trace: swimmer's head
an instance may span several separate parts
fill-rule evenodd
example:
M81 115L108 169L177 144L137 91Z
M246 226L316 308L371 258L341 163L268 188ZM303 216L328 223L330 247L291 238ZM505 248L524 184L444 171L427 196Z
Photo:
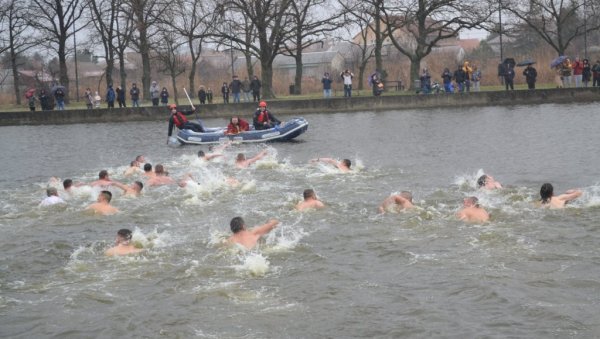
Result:
M342 163L349 168L351 167L351 161L348 159L344 159L343 158Z
M316 198L316 195L313 189L305 189L303 193L303 196L305 200L311 198Z
M209 145L208 147L208 151L211 152L213 152L214 148L214 146L213 145Z
M141 192L141 190L142 190L144 186L142 182L140 181L135 181L134 184L135 188L136 186L137 192Z
M155 173L158 174L163 174L165 173L164 168L162 164L157 164L155 167Z
M542 203L548 203L553 195L553 188L552 184L548 183L545 183L541 186L540 193Z
M73 183L72 179L65 179L63 182L63 187L66 191L67 190L73 185Z
M477 183L478 187L480 188L485 186L488 178L488 176L484 174L478 178Z
M139 163L144 163L145 161L145 159L143 155L138 155L137 157L136 155L135 161Z
M105 201L108 203L110 202L112 198L112 194L110 191L104 190L102 191L101 191L98 197L98 201Z
M205 152L201 150L199 150L198 153L197 152L199 158L201 158L205 156Z
M145 172L151 172L152 170L152 165L150 163L146 163L143 168Z
M478 198L474 196L472 196L464 199L464 206L467 207L479 207L478 200Z
M239 232L243 230L245 225L245 223L242 217L235 217L231 220L230 224L230 228L231 230L234 234Z
M137 161L133 160L135 161L131 161L130 163L130 167L137 167Z
M129 242L132 238L132 231L128 229L120 229L117 233L117 244L128 244Z
M401 196L406 199L410 202L412 203L412 199L413 199L412 195L413 194L407 191L403 191L400 193L400 197Z
M53 187L49 187L46 192L48 197L53 196L58 196L58 194L57 189Z
M246 159L244 154L243 153L239 153L236 158L236 161L244 161Z
M99 179L108 179L108 171L106 170L101 170L99 173Z

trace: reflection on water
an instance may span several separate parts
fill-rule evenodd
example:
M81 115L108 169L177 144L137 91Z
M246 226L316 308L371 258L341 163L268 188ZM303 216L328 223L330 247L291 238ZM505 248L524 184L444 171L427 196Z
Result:
M114 337L118 336L217 337L427 337L438 336L465 337L511 336L516 337L591 337L600 330L592 315L598 313L600 281L597 276L600 187L597 171L598 118L592 105L567 106L545 105L528 107L460 109L374 113L309 115L310 130L296 142L265 145L233 145L224 151L224 156L208 163L194 156L201 147L166 147L166 123L140 123L0 128L4 172L0 173L2 215L0 221L0 337ZM184 187L145 187L141 198L127 198L115 187L113 203L122 213L106 217L83 213L100 191L83 185L67 196L59 185L64 178L91 183L102 169L107 169L113 179L129 183L139 178L122 176L130 161L140 153L152 164L162 163L176 180L189 173L193 179ZM240 215L252 226L276 216L282 223L251 252L224 245L231 217ZM552 182L558 192L577 187L585 193L565 210L541 210L532 205L543 182ZM133 243L146 249L139 255L111 259L103 255L120 227L134 230ZM481 225L460 223L454 216L465 196L475 195L491 215L491 222ZM408 212L377 214L377 207L390 193L411 190L417 209ZM313 188L328 208L304 213L293 211L305 188ZM309 159L329 156L352 159L354 171L344 175L328 165L307 163ZM239 151L251 156L266 148L270 154L249 169L235 170L232 160ZM39 208L47 186L56 186L69 203L64 207ZM498 191L478 191L476 179L488 171L506 187ZM207 120L207 126L225 124L224 120ZM44 139L31 137L43 131Z

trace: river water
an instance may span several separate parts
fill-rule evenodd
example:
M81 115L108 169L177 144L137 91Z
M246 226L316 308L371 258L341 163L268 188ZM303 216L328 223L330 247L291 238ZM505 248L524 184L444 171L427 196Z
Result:
M0 337L22 338L67 337L79 338L152 337L179 338L351 338L355 337L416 338L592 338L600 334L600 232L599 119L597 105L546 105L306 115L310 129L295 142L264 145L233 145L224 151L224 157L209 163L198 160L194 153L207 146L170 147L165 145L167 122L0 127L2 170L0 174ZM200 184L144 188L141 198L124 198L116 188L112 203L122 211L114 216L91 215L83 211L99 193L87 186L77 187L65 207L38 208L48 186L58 186L64 178L91 183L101 169L107 169L113 179L129 183L136 179L122 176L128 164L140 153L152 164L163 163L174 179L190 172ZM276 216L282 223L255 250L246 253L221 244L229 234L229 220L242 215L249 225L259 225ZM537 209L533 204L544 181L553 183L557 194L571 188L582 188L584 195L562 210ZM145 248L143 254L111 259L103 255L120 228L134 229L134 243ZM486 224L465 224L454 217L465 196L476 195L493 218ZM391 193L409 189L418 208L412 212L377 214L377 205ZM323 210L300 213L292 210L306 188L314 188L327 207ZM307 163L313 157L351 158L355 170L345 175L326 165ZM239 151L251 156L266 147L270 155L247 169L235 170L231 163ZM476 190L475 179L484 172L492 175L506 187L497 191ZM237 187L229 187L224 178L229 176L241 181ZM209 127L226 123L223 119L204 121Z

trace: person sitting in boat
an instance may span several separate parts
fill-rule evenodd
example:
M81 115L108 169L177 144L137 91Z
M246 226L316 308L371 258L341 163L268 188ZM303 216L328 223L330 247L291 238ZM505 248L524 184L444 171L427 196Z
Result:
M229 135L234 135L249 130L249 125L247 121L237 116L233 116L230 120L230 122L227 128L226 134Z
M190 121L185 117L195 113L195 108L193 105L191 111L178 111L176 104L172 104L168 106L170 110L171 114L169 121L168 134L169 138L172 135L173 125L180 129L189 129L196 132L205 132L204 127L199 123Z
M264 100L259 103L259 107L254 114L253 121L254 128L257 130L262 130L272 128L281 123L278 119L273 116L267 109L267 104Z

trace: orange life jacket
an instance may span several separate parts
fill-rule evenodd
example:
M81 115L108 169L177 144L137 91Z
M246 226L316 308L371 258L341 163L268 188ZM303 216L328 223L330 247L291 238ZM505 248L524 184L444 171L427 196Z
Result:
M172 115L174 124L179 128L180 128L189 120L180 112L176 112L176 113Z

